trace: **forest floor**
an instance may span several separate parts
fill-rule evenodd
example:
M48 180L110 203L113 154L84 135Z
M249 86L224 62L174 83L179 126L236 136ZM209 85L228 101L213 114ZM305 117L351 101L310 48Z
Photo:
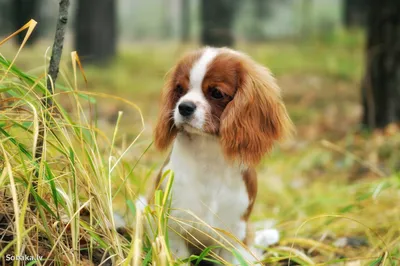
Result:
M259 192L252 218L255 223L267 220L282 233L278 247L287 247L290 253L293 248L314 262L329 265L400 265L400 210L397 206L400 200L400 132L394 125L380 131L368 132L360 130L359 122L361 114L360 95L360 82L363 72L363 46L359 36L352 38L348 37L329 42L251 44L240 44L237 48L250 54L257 61L269 67L275 75L282 90L285 103L296 128L296 136L276 148L258 167ZM123 182L127 184L114 199L114 208L123 215L131 215L126 201L127 195L137 195L145 192L147 180L156 174L166 154L159 154L151 145L153 128L158 108L158 102L164 76L180 55L192 47L158 43L122 45L117 60L104 67L85 67L85 74L88 80L86 85L79 76L79 90L97 94L97 118L87 104L82 107L89 117L98 119L97 125L109 141L113 138L114 126L118 123L118 136L113 141L122 147L133 141L141 131L141 117L137 111L117 97L130 100L140 108L144 121L145 129L130 150L125 153L122 167L128 167L140 160L132 173L127 174L125 180L113 181L112 188L118 190ZM46 45L38 45L33 48L25 48L19 56L15 64L24 71L39 76L42 72ZM65 52L60 81L67 86L73 86L69 55ZM55 96L68 111L74 112L74 98L62 94ZM10 60L17 50L7 44L1 48L0 53ZM115 99L103 97L100 93L111 93ZM118 111L123 111L122 116L118 117Z

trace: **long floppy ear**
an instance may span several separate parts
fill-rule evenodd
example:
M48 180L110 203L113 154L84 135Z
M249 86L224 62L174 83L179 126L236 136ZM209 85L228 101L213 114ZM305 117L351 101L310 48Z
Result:
M293 126L280 95L280 90L271 74L269 70L256 63L245 55L241 55L241 59L238 82L238 88L233 100L228 104L222 115L221 120L220 134L222 146L225 154L229 159L236 160L246 165L253 166L258 164L264 154L270 151L274 143L286 137L292 133Z
M161 102L159 113L154 135L156 148L160 150L164 150L169 147L172 142L177 134L177 129L174 124L173 115L173 111L177 100L174 94L174 86L173 81L175 70L174 68L167 73L166 80L164 87L162 91Z

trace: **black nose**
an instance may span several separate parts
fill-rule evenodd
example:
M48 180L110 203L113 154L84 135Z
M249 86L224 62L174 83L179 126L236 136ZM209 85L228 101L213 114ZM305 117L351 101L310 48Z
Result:
M183 102L178 106L179 112L182 116L187 117L191 116L194 112L196 110L196 106L193 102L187 101L188 102Z

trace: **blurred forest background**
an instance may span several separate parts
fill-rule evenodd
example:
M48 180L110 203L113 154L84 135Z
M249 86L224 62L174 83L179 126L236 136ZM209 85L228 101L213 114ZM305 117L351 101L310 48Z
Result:
M295 137L278 147L259 167L260 191L253 219L257 221L268 217L283 234L282 245L293 242L284 239L296 236L316 240L343 250L325 248L315 251L315 243L297 241L296 245L318 261L325 261L337 258L363 258L356 261L390 255L396 266L400 256L400 211L395 204L400 201L400 0L145 0L74 0L71 7L60 84L72 84L68 52L76 50L82 61L89 82L79 81L79 89L99 93L107 93L133 102L139 106L143 114L146 127L144 133L133 149L124 154L124 166L128 166L140 159L140 164L127 175L128 185L143 192L146 180L157 172L165 157L149 147L152 141L152 131L158 109L158 101L165 74L185 51L204 45L229 46L245 52L273 71L283 92L283 97L297 130ZM44 57L54 35L58 11L58 0L0 0L0 35L5 37L33 18L39 22L34 34L17 59L16 65L34 75L44 72ZM109 137L117 120L120 124L118 141L123 146L136 137L140 130L140 116L122 101L99 97L97 104L99 126ZM21 34L15 40L2 46L0 51L3 56L12 59L25 35ZM67 110L73 111L70 97L56 94ZM118 203L117 210L126 211L126 205ZM121 109L124 113L119 122L118 113Z
M381 128L400 119L400 110L397 103L399 99L398 48L398 5L393 1L388 0L379 6L376 1L360 0L278 0L236 0L232 1L222 0L213 1L183 0L121 1L99 0L72 1L72 11L70 15L70 34L71 49L76 50L84 62L100 65L108 62L117 56L118 47L125 46L130 43L153 44L169 43L198 44L220 46L233 46L238 43L290 43L294 46L315 43L340 46L347 45L349 49L359 48L356 53L363 49L362 44L367 37L365 61L357 61L358 66L344 65L334 59L327 58L327 68L336 68L341 75L357 75L358 80L365 79L361 82L363 113L362 123L370 128ZM57 0L0 0L0 34L7 34L19 28L32 18L40 22L28 44L32 45L41 39L45 40L51 38L57 18ZM17 39L20 44L24 37L21 33Z
M312 31L321 33L335 30L344 24L353 25L363 24L365 17L365 1L317 0L294 1L290 0L238 0L236 1L214 1L225 3L230 11L235 10L231 19L235 21L232 25L232 30L237 37L249 40L259 40L300 37L303 30L308 33ZM98 13L100 18L99 27L103 27L107 24L114 24L118 33L118 40L122 41L165 40L197 40L201 26L200 16L201 0L153 0L149 1L129 0L110 1L106 0L96 1L92 0L80 1L73 0L71 10L72 28L79 12L94 14ZM28 17L32 17L41 22L40 31L40 36L51 36L53 32L58 10L58 1L52 0L0 0L1 18L1 32L5 34L10 32L15 27L16 15L21 23ZM354 10L350 12L350 18L344 14L345 5L350 5ZM210 10L214 10L217 6L211 2ZM88 21L96 19L93 17L83 16ZM220 17L224 19L227 15L224 11ZM18 6L24 13L17 12ZM107 8L101 7L108 4Z

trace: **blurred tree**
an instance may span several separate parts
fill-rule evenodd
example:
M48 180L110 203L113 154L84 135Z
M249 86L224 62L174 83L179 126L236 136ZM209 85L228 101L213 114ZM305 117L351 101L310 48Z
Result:
M343 17L344 21L344 25L348 28L355 27L365 26L367 17L368 7L367 9L368 0L345 0L344 3L344 7L343 9L344 13Z
M171 11L171 7L172 3L171 0L162 0L162 11L161 15L162 15L161 23L162 34L161 34L164 39L169 39L173 34L173 29L172 20L173 22Z
M11 32L11 26L9 22L11 21L10 13L11 8L11 4L9 1L1 0L0 1L0 35L6 34L10 34Z
M116 52L116 0L77 0L77 9L75 23L75 47L81 59L86 62L95 64L99 64L107 62L115 56Z
M207 45L219 47L224 46L234 46L234 37L233 28L234 20L239 0L201 0L201 28L202 26L201 35L201 40L202 44Z
M191 18L190 13L191 13L190 2L192 0L181 0L181 25L181 41L184 43L188 42L190 39Z
M369 0L369 12L367 22L367 36L366 53L367 60L366 72L362 87L363 111L363 124L370 128L382 128L393 122L400 122L400 0L385 0L379 1L373 0Z
M253 14L251 35L249 36L251 40L256 41L262 41L266 38L264 30L265 22L266 18L270 15L271 5L272 1L258 0L252 0L253 10Z
M39 16L39 5L40 0L12 0L13 8L13 17L14 17L13 21L14 25L13 27L15 32L17 30L27 23L30 19L34 19L40 23ZM26 44L31 46L36 41L39 35L38 28L40 27L36 27ZM21 44L25 36L25 32L18 34L16 39L19 45Z
M302 20L301 30L301 34L303 39L307 39L311 34L312 36L313 29L312 25L313 23L312 18L313 4L314 6L313 0L303 0L301 4L301 8L302 16L301 20Z

